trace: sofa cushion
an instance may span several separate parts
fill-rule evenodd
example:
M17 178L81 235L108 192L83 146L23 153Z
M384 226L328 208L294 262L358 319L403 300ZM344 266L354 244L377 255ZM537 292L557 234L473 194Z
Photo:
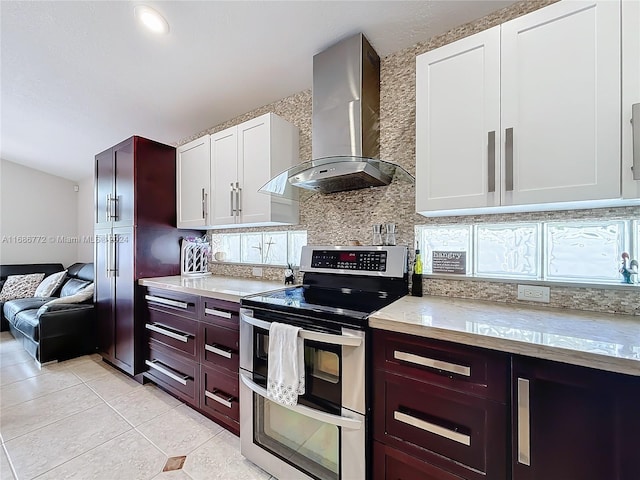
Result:
M38 316L48 311L50 306L57 305L72 304L76 304L84 302L92 298L94 294L94 284L90 282L90 284L73 295L71 295L64 297L50 299L45 303L40 306L39 305Z
M22 298L33 297L38 286L42 281L44 277L45 273L33 273L35 274L19 275L9 275L0 292L0 301L7 301Z
M53 297L32 297L30 298L16 299L6 302L3 306L3 312L5 317L9 322L13 323L15 316L19 313L26 310L32 310L37 311L40 307L53 299Z
M60 287L64 281L66 276L67 271L65 269L64 271L55 273L45 278L38 286L33 296L36 297L48 297L52 296L55 291Z
M76 278L82 280L94 282L94 267L93 263L76 263L68 267L68 276Z
M39 318L35 309L27 310L21 312L16 315L12 324L12 326L36 342L39 342Z
M69 296L74 295L91 284L93 282L78 279L76 278L69 278L64 284L60 293L60 297L65 297Z

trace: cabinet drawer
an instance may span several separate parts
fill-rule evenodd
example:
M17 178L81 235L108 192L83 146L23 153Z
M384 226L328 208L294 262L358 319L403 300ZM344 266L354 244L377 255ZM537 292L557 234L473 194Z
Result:
M462 346L441 341L418 338L402 334L374 331L374 357L375 367L444 387L506 403L508 395L509 359L508 354L483 350L472 347Z
M427 463L423 462L408 454L382 444L378 442L374 442L373 453L374 453L373 464L373 480L410 480L414 479L427 480L465 480L464 478L453 474Z
M202 392L200 400L202 409L211 413L216 413L230 418L239 422L239 378L237 374L227 374L217 370L202 366L201 371Z
M145 369L144 376L153 381L187 403L197 408L199 404L198 388L199 384L199 365L195 362L160 351L150 345L148 357L145 361Z
M202 297L202 302L200 319L205 322L232 329L239 330L239 311L240 305L237 303L225 301L206 298Z
M144 297L149 309L160 310L180 315L184 317L193 318L197 318L199 309L200 297L183 293L160 289L151 288L147 288Z
M376 371L374 378L374 438L446 470L457 473L462 466L464 478L487 478L496 479L505 478L507 461L506 454L508 410L506 406L493 401L454 391L432 384L420 382L388 372Z
M149 308L147 321L145 327L150 343L159 348L164 348L187 356L192 360L197 360L198 356L197 342L198 338L198 322L192 319L186 318L161 310L157 310L154 308Z
M202 363L224 368L237 374L239 366L239 331L201 322L200 325L200 351Z

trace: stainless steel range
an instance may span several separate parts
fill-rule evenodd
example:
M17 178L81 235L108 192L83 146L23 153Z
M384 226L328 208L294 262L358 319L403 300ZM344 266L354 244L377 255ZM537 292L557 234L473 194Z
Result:
M394 301L407 293L407 247L369 247L303 246L300 271L304 273L303 286L244 297L241 301L240 344L241 408L240 416L241 450L243 455L279 479L361 480L367 476L368 378L369 351L367 345L367 319L370 314ZM266 383L269 360L268 356L269 330L272 321L302 327L298 335L304 339L305 391L295 406L285 406L267 398Z

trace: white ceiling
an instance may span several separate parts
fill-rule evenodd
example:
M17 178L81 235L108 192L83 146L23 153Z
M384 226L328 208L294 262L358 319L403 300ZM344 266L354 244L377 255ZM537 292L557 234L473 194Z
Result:
M382 57L515 2L511 1L153 1L145 2L163 14L170 24L170 34L158 37L142 29L132 14L137 1L0 1L1 30L1 158L77 181L93 174L93 155L135 134L171 144L258 107L311 87L313 55L344 37L362 31Z

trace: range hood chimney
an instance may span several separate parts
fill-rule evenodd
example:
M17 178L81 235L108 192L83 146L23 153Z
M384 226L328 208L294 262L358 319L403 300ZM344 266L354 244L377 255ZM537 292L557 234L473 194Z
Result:
M404 178L414 178L398 165L380 160L379 123L380 97L380 58L363 34L359 33L335 44L313 57L312 119L312 160L293 167L266 184L260 191L283 196L292 189L287 185L313 190L322 193L328 193L387 185L391 182L396 172L401 172Z

